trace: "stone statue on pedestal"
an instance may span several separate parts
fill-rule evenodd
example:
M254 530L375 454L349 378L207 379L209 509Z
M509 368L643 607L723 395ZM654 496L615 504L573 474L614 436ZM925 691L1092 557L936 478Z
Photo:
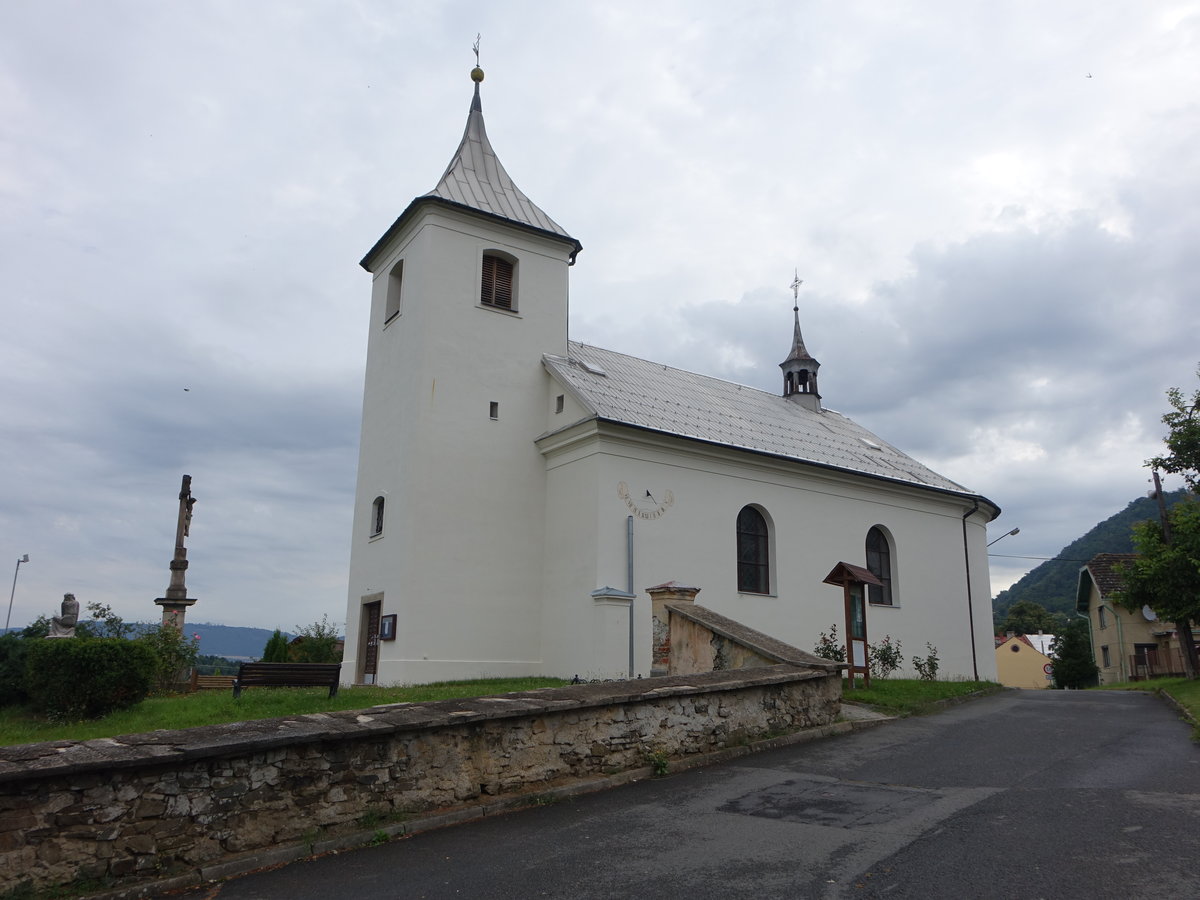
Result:
M61 614L52 618L49 632L47 636L51 638L67 638L74 637L79 613L79 603L71 592L64 595L61 607Z

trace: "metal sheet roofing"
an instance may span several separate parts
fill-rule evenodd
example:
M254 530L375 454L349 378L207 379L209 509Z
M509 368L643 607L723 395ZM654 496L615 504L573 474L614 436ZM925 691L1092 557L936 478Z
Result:
M838 412L826 409L817 412L776 394L571 341L567 357L544 356L544 364L596 417L661 432L967 495L977 496L967 488L935 472Z
M498 159L487 137L482 114L478 82L475 91L462 140L445 172L433 190L414 199L361 260L360 265L373 272L382 251L422 205L434 201L464 208L568 241L573 246L571 262L582 248L580 242L571 236L526 196L514 183Z
M487 136L481 109L479 90L477 85L462 140L437 186L425 196L435 196L483 212L569 238L567 232L538 207L516 186L498 159Z

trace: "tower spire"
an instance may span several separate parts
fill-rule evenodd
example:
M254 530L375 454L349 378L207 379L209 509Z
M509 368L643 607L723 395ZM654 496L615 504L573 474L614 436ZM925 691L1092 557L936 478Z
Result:
M817 372L820 364L809 352L805 346L800 325L798 311L798 293L803 281L799 278L797 269L790 285L794 295L794 331L791 352L780 366L784 375L784 389L783 396L790 398L815 411L820 411L820 395L817 388Z

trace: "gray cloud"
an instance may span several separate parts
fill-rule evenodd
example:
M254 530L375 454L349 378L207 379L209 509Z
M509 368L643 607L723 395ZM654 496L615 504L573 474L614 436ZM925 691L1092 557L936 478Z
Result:
M1166 387L1190 385L1197 360L1198 225L1200 73L1192 58L1200 19L1192 3L1168 11L1125 2L1069 2L1029 11L971 1L950 6L757 2L566 5L446 3L398 9L384 3L49 2L0 8L0 453L0 553L32 555L20 573L14 623L53 609L63 591L114 604L127 618L151 618L168 576L179 475L193 474L198 498L189 575L197 620L285 627L343 613L369 284L356 262L413 196L433 187L460 135L470 97L470 41L483 31L484 109L493 143L518 184L586 245L571 277L573 337L774 391L790 342L792 269L802 270L801 317L827 402L926 462L997 501L1022 532L996 549L1047 556L1143 490L1142 460L1157 450ZM996 558L992 580L1001 588L1034 563Z

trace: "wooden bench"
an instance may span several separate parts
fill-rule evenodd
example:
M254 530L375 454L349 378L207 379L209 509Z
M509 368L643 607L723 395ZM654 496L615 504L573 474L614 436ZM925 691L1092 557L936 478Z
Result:
M254 686L281 687L329 687L329 698L335 697L339 688L341 663L275 663L256 662L241 664L238 673L232 684L234 698L239 697L243 688Z
M190 686L192 691L203 690L223 690L231 688L234 682L234 676L230 675L201 675L197 673L193 673Z

